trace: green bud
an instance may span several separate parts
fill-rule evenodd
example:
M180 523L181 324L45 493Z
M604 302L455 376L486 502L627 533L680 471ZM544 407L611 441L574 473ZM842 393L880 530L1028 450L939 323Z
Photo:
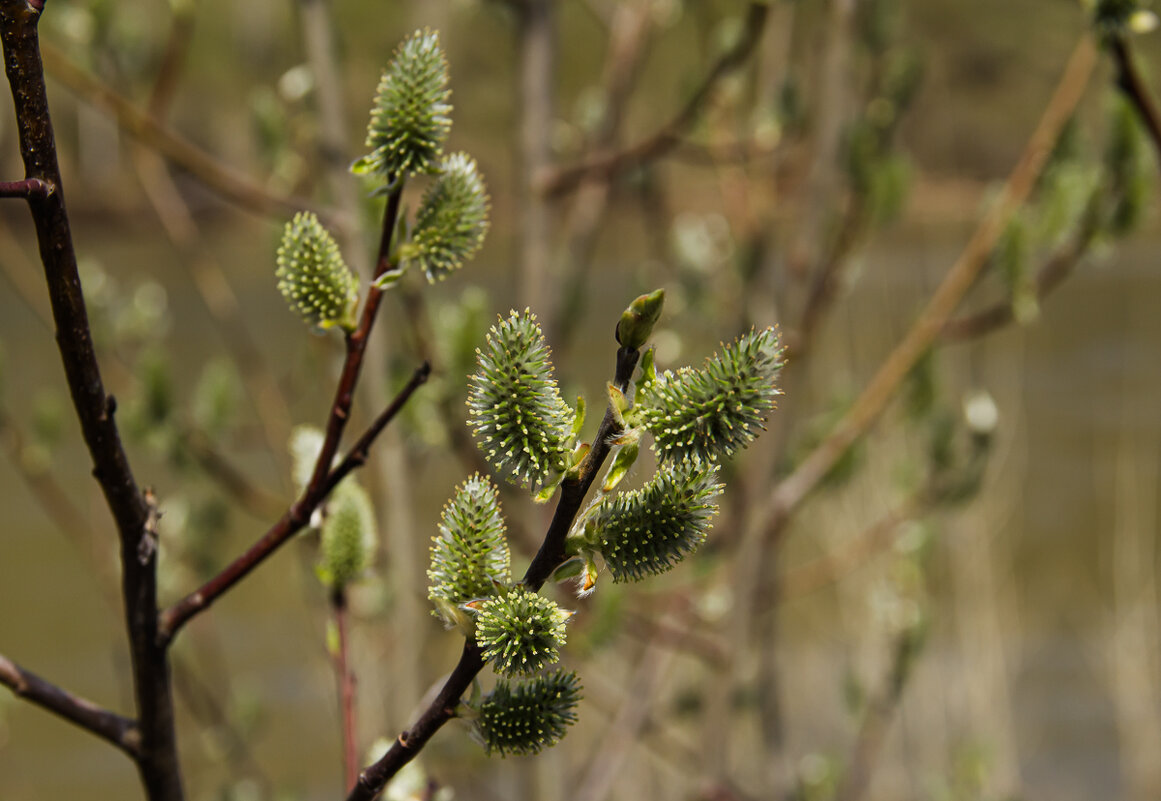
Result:
M624 312L616 328L616 339L623 347L636 350L641 348L651 335L654 326L660 317L664 301L665 293L663 289L658 289L653 292L637 297Z
M355 312L358 301L358 280L343 260L335 241L312 212L299 212L286 226L277 254L277 268L278 288L292 309L317 331L325 330L337 325L348 332L356 327Z
M451 126L447 64L436 32L418 31L402 43L381 78L372 109L366 143L371 152L357 161L351 168L355 174L376 174L393 183L405 174L430 172L434 167Z
M669 370L638 387L635 415L653 436L660 461L667 462L689 459L711 462L730 456L750 443L764 427L765 417L775 406L775 398L780 393L774 382L783 364L783 350L776 330L768 328L749 333L724 348L721 354L708 359L701 370L685 368L675 373Z
M576 721L575 708L581 696L581 685L575 673L557 671L526 682L510 683L502 678L481 703L476 729L489 753L531 755L556 744L565 734L568 726Z
M368 493L349 477L336 487L327 502L320 538L321 561L317 568L318 577L327 586L339 588L346 586L370 566L377 541L375 514Z
M492 597L480 602L477 607L476 640L483 649L484 658L492 662L494 670L503 675L529 675L559 660L559 649L566 641L565 624L573 613L562 609L553 601L518 585L504 595Z
M525 486L540 484L550 477L567 469L572 443L573 412L561 398L553 373L549 350L534 315L526 310L522 314L514 311L490 329L484 349L477 351L477 370L471 378L468 401L470 421L480 447L490 462L512 480Z
M505 527L496 489L490 482L475 474L458 487L453 497L444 508L439 526L439 533L432 538L430 567L427 573L430 583L428 597L436 606L436 614L449 622L457 622L458 614L448 615L447 610L469 601L495 594L498 586L510 583L510 554L505 535Z
M475 162L467 154L457 153L443 160L438 179L429 187L418 210L412 240L401 252L401 256L421 266L430 282L441 280L475 255L481 245L489 226L489 199Z
M637 581L648 575L666 572L703 543L718 505L714 502L723 486L716 483L718 466L686 461L673 465L663 465L653 479L641 489L604 500L589 523L587 537L593 547L601 553L616 582Z

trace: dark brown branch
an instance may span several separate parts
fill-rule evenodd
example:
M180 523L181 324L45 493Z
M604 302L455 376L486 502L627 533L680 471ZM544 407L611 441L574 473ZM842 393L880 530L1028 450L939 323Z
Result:
M1112 35L1105 44L1112 55L1117 69L1117 85L1133 105L1150 135L1156 151L1158 168L1161 168L1161 116L1153 97L1134 63L1128 42L1123 35Z
M430 373L429 365L425 364L416 370L411 379L362 435L340 464L317 480L312 480L301 496L266 533L245 552L200 588L173 605L162 613L158 637L167 644L189 620L204 610L260 564L308 522L314 510L346 475L366 462L370 446L374 440L398 413L416 389L425 382ZM336 448L331 448L325 463L330 464Z
M46 44L44 48L45 64L52 75L82 99L109 114L123 131L156 151L222 197L253 213L280 217L304 209L313 209L325 223L339 228L342 222L324 210L315 208L305 199L275 194L231 168L178 134L76 65L56 48Z
M28 200L46 198L53 190L52 185L38 178L28 178L17 181L0 181L0 198L12 198Z
M460 700L484 665L481 649L473 640L467 639L459 661L439 692L412 727L401 734L382 758L361 773L346 801L372 801L394 775L415 757L433 735L453 716ZM610 407L602 420L589 453L582 464L578 476L562 481L560 498L541 547L523 577L523 584L533 590L538 590L566 558L565 539L601 466L611 450L610 439L616 436L618 427ZM623 390L627 388L640 355L638 350L619 348L614 383Z
M16 696L47 710L114 745L135 760L140 759L141 737L134 721L104 709L83 698L74 695L13 663L0 654L0 683L8 687Z
M174 728L172 695L165 652L156 642L156 510L137 486L114 421L115 401L105 393L90 333L66 208L47 97L38 36L39 7L22 0L0 0L0 31L8 80L12 89L21 152L27 178L42 180L56 189L43 197L30 197L28 203L33 218L56 327L56 337L72 399L94 467L93 471L116 523L120 540L123 596L131 657L134 689L141 741L136 761L148 797L154 801L178 801L183 797Z
M721 80L745 65L760 39L769 10L769 2L750 2L743 26L743 32L738 41L718 58L682 108L664 125L652 135L625 149L614 153L601 155L575 165L558 168L542 177L538 182L540 191L547 197L558 197L573 191L583 182L594 180L610 181L621 173L641 166L665 155L682 143L683 135L695 121Z

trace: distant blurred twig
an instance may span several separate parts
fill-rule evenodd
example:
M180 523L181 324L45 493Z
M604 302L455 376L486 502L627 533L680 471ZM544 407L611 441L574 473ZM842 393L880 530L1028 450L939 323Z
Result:
M547 197L558 197L573 191L584 182L592 180L611 180L618 175L667 154L682 143L683 134L694 123L721 80L746 64L760 39L762 30L769 12L769 2L751 2L749 6L740 37L730 48L720 55L681 109L664 125L654 133L635 144L617 152L597 155L587 161L547 171L537 179L538 189Z
M167 127L149 113L136 107L127 99L79 67L57 48L44 42L42 52L46 71L85 101L109 113L121 128L177 165L215 192L246 210L263 215L284 216L289 212L312 208L323 219L333 225L340 222L325 210L316 208L304 199L273 193L220 161Z
M863 392L828 436L797 467L794 472L778 484L765 505L766 530L771 539L779 536L788 518L809 493L817 486L851 445L872 426L910 370L935 340L982 269L1006 225L1028 196L1047 161L1060 132L1080 101L1095 65L1096 48L1087 33L1074 48L1055 91L1000 196L983 219L963 252L933 294L916 322L881 365Z

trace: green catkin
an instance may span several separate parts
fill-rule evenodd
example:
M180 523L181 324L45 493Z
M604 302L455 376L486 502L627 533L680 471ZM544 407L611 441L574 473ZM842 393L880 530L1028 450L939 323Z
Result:
M649 575L664 573L701 545L704 541L717 507L715 500L723 487L716 482L718 466L686 461L671 465L662 465L655 477L641 489L605 500L597 509L590 524L590 542L602 555L616 582L638 581Z
M562 609L553 601L518 585L505 594L487 599L479 604L476 625L476 640L483 649L484 658L492 663L494 670L503 675L530 675L559 660L559 650L566 641L565 626L572 613Z
M774 382L783 364L783 350L776 330L767 328L746 335L722 349L722 353L708 359L702 369L684 368L674 372L668 370L638 387L636 414L654 438L659 459L664 463L692 459L709 462L733 456L736 451L745 447L763 430L766 417L775 407L775 399L780 393Z
M458 269L478 251L488 230L489 198L474 160L464 153L456 153L444 159L439 169L439 176L426 191L417 214L412 239L407 248L406 257L422 268L430 282L440 281Z
M503 679L498 682L494 690L482 701L476 725L488 752L502 755L532 755L557 743L576 719L575 708L580 698L581 686L575 672L557 671L526 682L511 683Z
M286 225L276 257L278 289L291 308L317 331L337 326L350 331L356 326L355 311L358 301L358 280L343 260L336 242L312 212L300 212Z
M420 30L403 42L383 74L377 88L365 145L372 150L351 167L356 174L371 173L393 182L407 173L425 173L434 169L451 126L447 63L439 42L438 33Z
M428 599L456 605L495 594L496 586L511 583L509 549L496 489L491 483L477 474L465 481L445 507L441 516L438 534L432 538L430 567L427 573L430 583Z
M468 403L471 424L481 449L491 464L512 480L525 486L542 484L552 474L564 471L571 451L573 413L561 397L555 380L548 347L534 315L526 310L522 314L514 311L490 329L484 348L477 351L477 370L470 380Z

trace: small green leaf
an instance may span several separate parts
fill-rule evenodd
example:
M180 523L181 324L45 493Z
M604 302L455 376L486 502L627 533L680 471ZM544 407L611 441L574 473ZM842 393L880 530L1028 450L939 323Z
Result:
M619 449L607 473L601 490L607 493L612 491L621 481L636 462L639 452L639 445L637 441L633 441L626 444Z

